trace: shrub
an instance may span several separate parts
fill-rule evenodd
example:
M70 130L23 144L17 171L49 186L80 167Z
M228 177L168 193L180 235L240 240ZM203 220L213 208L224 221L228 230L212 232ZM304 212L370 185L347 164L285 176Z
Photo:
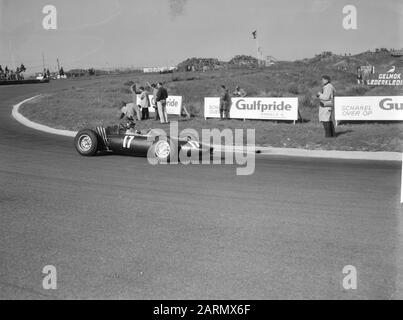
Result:
M131 92L131 90L127 88L122 88L121 87L120 92L126 94L130 94Z
M288 96L288 94L285 94L283 91L279 90L277 91L271 91L268 93L269 94L265 96L269 97L281 97Z
M302 106L309 108L313 108L317 105L315 105L315 101L314 99L309 92L299 97L299 104Z
M299 85L294 82L292 82L288 85L287 90L287 91L293 94L299 94L300 92L298 86Z
M309 82L309 84L311 87L315 87L320 85L319 81L317 80L313 80Z
M369 90L371 90L368 87L359 85L354 85L350 87L347 87L344 93L348 96L359 96L363 95Z
M171 81L171 82L186 81L191 81L200 79L197 77L193 77L195 76L191 77L183 78L176 76L177 77L173 77Z
M131 86L135 84L135 82L131 80L126 82L123 84L126 86L132 87Z
M199 101L192 101L186 104L186 108L189 113L192 117L197 116L202 114L203 107L203 103L202 103Z

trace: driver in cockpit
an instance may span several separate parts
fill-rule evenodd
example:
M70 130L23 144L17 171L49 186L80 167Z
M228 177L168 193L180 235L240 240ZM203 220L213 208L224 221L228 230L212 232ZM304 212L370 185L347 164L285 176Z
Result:
M136 130L135 129L136 122L134 121L136 112L133 103L127 103L123 101L122 101L120 109L120 114L119 119L121 120L120 124L120 128L124 130L126 130L125 134L140 134L140 131Z
M120 114L119 118L121 122L120 121L119 130L125 131L125 134L138 135L146 135L150 136L154 135L158 135L161 133L152 129L147 129L142 131L138 130L135 129L136 123L135 118L136 112L133 103L127 103L123 101L122 100L120 107L119 106Z

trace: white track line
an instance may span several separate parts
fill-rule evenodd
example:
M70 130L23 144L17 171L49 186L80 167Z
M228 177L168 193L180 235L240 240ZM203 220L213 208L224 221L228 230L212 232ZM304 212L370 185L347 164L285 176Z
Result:
M12 114L13 118L22 124L33 129L41 131L52 134L60 135L64 136L73 137L78 133L74 131L73 131L57 129L46 126L32 121L25 117L19 112L19 108L25 103L40 97L43 95L38 95L33 97L32 97L18 103L18 104L14 105L12 110Z

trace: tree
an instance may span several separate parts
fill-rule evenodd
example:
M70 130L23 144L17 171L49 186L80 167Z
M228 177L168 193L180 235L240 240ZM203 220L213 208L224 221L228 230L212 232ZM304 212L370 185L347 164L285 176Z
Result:
M90 76L92 76L96 74L95 69L94 68L90 68L89 70L88 68L88 72Z

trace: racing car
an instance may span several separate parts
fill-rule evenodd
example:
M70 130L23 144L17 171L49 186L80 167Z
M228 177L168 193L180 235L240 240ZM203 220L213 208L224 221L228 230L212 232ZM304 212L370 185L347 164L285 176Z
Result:
M207 145L198 142L190 136L183 138L172 138L162 134L155 130L150 129L145 132L136 131L131 131L130 128L123 128L120 125L107 127L96 127L92 129L84 129L78 132L75 137L74 142L75 147L79 154L83 156L94 156L99 152L111 152L117 154L145 157L150 156L154 157L159 161L169 161L173 159L175 155L179 155L183 153L188 157L192 157L195 155L201 156L205 153L213 154L213 148Z

